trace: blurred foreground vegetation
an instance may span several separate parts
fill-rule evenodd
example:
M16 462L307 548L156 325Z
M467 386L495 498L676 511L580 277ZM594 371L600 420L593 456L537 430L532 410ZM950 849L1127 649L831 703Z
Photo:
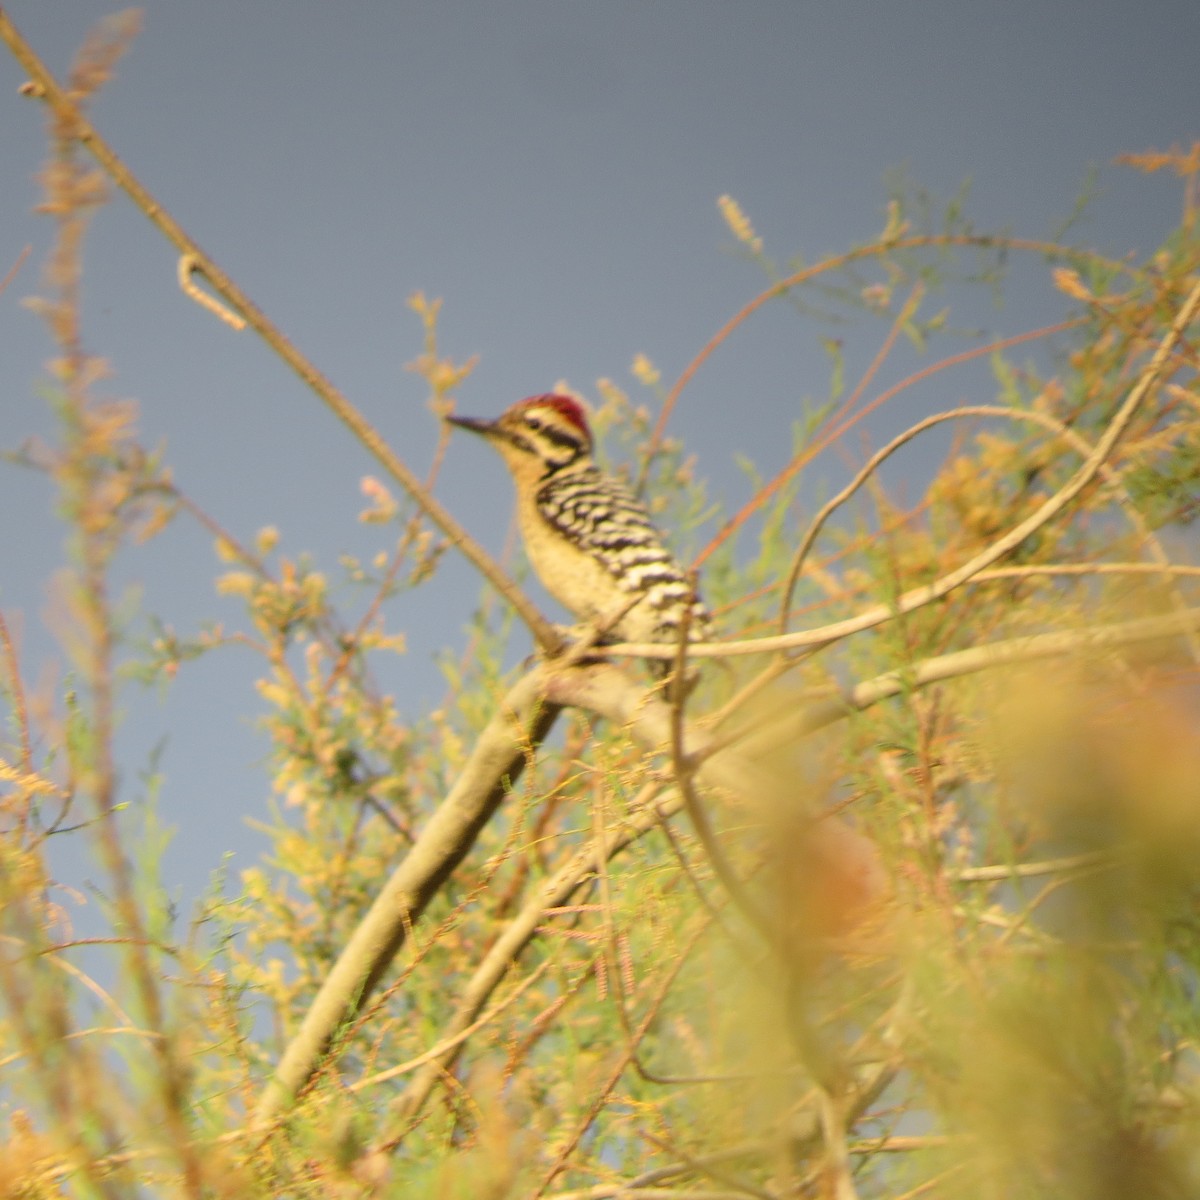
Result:
M67 685L49 697L28 679L8 613L0 623L0 684L7 714L0 763L0 1193L7 1196L870 1197L1190 1197L1200 1194L1197 970L1200 966L1200 574L1195 535L1200 460L1198 150L1133 158L1129 169L1175 172L1186 195L1181 224L1144 263L973 230L957 203L938 211L909 189L891 199L884 233L840 257L812 265L775 263L734 201L720 201L736 243L769 277L761 304L793 304L804 328L838 320L827 391L796 430L793 462L727 513L658 418L687 428L687 387L666 391L647 357L634 363L645 402L602 379L591 392L597 430L698 560L725 640L799 637L701 664L697 688L656 693L635 658L613 658L646 706L736 766L707 783L666 739L654 747L582 697L526 746L520 778L425 904L380 984L345 1020L293 1106L253 1116L282 1053L368 908L452 790L518 677L529 636L490 590L465 643L445 651L448 704L412 721L377 682L379 662L421 635L389 626L387 598L406 588L438 588L448 540L421 501L378 479L365 482L379 558L325 565L282 553L273 527L247 537L215 527L217 589L245 598L245 624L181 634L117 610L109 588L114 558L203 515L172 483L166 457L139 445L134 405L97 394L104 365L86 350L78 303L85 224L105 191L70 118L58 112L43 183L60 239L39 301L56 348L48 377L58 436L11 456L53 477L69 545L54 591ZM170 682L198 657L233 645L262 659L259 699L228 698L262 718L272 744L273 855L175 921L153 867L161 834L134 813L112 750L121 689L130 675ZM1062 321L987 347L956 334L944 297L1003 290L1007 265L1022 256L1055 281ZM53 838L85 842L108 895L110 987L86 974L46 849ZM859 438L867 410L980 356L993 364L991 389L865 453ZM844 447L854 485L819 527L796 498L799 472L827 445ZM445 415L469 369L438 354L437 305L416 297L432 416ZM954 437L939 466L901 501L886 484L909 443L948 428ZM76 105L102 85L131 31L109 26L82 53L71 84ZM886 392L876 381L898 341L921 349L926 366ZM354 608L334 605L338 573L356 585ZM858 368L846 346L873 347Z

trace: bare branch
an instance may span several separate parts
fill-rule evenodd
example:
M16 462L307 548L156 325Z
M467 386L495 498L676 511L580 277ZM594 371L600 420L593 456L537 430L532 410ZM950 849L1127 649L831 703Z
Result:
M298 350L237 285L196 243L119 159L0 9L0 36L35 83L36 96L46 102L70 126L73 137L87 149L112 179L182 255L180 271L200 272L233 313L239 315L355 435L446 537L514 607L529 628L541 648L550 655L559 651L562 638L502 568L467 532L393 451L366 417Z
M697 644L690 652L693 657L720 657L822 646L869 629L943 598L986 568L999 560L1063 511L1101 471L1116 444L1167 365L1168 360L1200 307L1200 282L1188 296L1151 359L1084 463L1061 489L1041 504L1031 515L963 565L930 584L906 592L893 603L875 606L855 617L800 633L735 642ZM674 647L648 643L622 643L601 648L604 654L665 659L674 657Z
M480 736L456 783L426 824L405 859L388 880L329 973L259 1102L254 1121L267 1121L287 1105L307 1081L338 1030L363 1005L406 940L407 933L441 885L469 851L479 833L523 773L530 751L544 740L559 713L559 706L544 700L545 671L539 667L522 678L510 692Z
M873 455L844 489L828 501L815 516L797 551L785 583L779 622L780 634L786 633L794 590L809 552L829 516L858 490L886 459L922 432L943 422L968 417L997 417L1034 423L1061 437L1086 460L1095 450L1077 432L1048 414L1035 410L1024 410L992 405L974 405L958 407L923 419L898 435ZM1170 580L1170 561L1160 541L1149 528L1117 474L1108 463L1100 466L1100 474L1114 491L1120 505L1148 547L1161 572ZM1189 645L1194 658L1200 663L1200 643L1189 637ZM1186 605L1176 589L1173 593L1173 601L1177 611L1183 611Z
M410 1121L423 1106L434 1084L452 1065L461 1050L460 1035L469 1028L514 961L535 936L547 910L565 905L580 889L592 881L601 865L659 826L663 818L678 811L682 801L678 797L649 803L622 827L570 857L568 861L535 890L488 951L464 987L454 1015L443 1029L439 1044L451 1042L414 1078L397 1104L399 1116ZM395 1068L359 1082L355 1087L366 1087L402 1072Z
M1064 260L1087 258L1118 271L1135 275L1140 273L1128 263L1083 253L1057 243L989 235L961 234L913 235L912 236L875 242L819 262L775 282L742 308L717 331L684 370L670 390L659 417L643 452L643 464L639 479L639 489L660 446L666 425L683 389L717 348L755 312L766 304L826 272L837 270L863 260L903 250L957 246L1019 250Z
M769 937L770 931L766 920L746 892L724 853L693 782L697 765L684 754L685 709L688 696L687 657L691 607L685 606L681 620L673 672L669 685L670 707L670 755L674 779L683 798L685 808L715 874L745 918L764 936Z
M1091 650L1173 638L1200 627L1200 607L1185 612L1078 630L1027 636L954 652L924 661L902 671L892 670L857 685L847 692L818 699L767 728L756 728L747 739L734 734L730 739L713 740L709 747L722 747L737 740L744 754L759 753L761 748L786 743L909 690L988 669Z

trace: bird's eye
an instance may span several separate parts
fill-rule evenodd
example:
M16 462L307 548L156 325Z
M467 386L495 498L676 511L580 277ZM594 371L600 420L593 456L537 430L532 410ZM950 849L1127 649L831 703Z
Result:
M525 416L525 421L528 427L536 431L541 429L543 425L541 418L532 414L530 414Z

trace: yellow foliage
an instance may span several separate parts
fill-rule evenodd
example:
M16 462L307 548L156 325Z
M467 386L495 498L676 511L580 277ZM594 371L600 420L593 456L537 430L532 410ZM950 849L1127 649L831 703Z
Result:
M264 557L272 552L278 544L280 539L279 530L273 526L266 526L258 531L255 541L256 550L259 555Z
M255 576L247 572L239 571L225 573L216 579L216 590L219 595L232 595L248 597L253 594L259 583Z
M646 387L653 387L660 382L661 374L658 369L645 354L639 352L634 358L630 368L633 375Z
M361 512L358 519L364 523L381 523L393 520L398 510L398 504L391 492L383 483L373 476L364 476L360 483L360 491L370 502L370 506Z
M723 195L718 198L717 203L720 212L730 230L736 239L756 254L761 253L763 244L761 238L757 236L751 222L735 199L728 195Z

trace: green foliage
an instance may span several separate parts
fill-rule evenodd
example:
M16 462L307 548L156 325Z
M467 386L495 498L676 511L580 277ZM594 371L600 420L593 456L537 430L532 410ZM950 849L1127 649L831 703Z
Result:
M0 1152L0 1191L7 1195L438 1196L618 1195L623 1189L758 1195L1165 1196L1194 1195L1197 1183L1198 751L1194 644L1160 639L1156 655L1092 636L1097 625L1195 607L1195 569L1174 571L1153 529L1195 517L1199 404L1192 342L1177 340L1096 477L1019 544L937 598L912 599L1055 501L1103 437L1193 288L1198 254L1189 221L1142 267L976 231L961 194L943 207L905 183L894 190L883 235L842 257L784 274L730 197L720 207L744 257L765 272L772 297L838 322L827 397L796 430L793 463L773 480L745 461L746 499L735 512L712 498L679 440L663 439L646 464L646 495L685 551L703 546L705 588L728 638L777 633L783 589L809 521L797 511L799 466L862 419L882 318L922 353L957 338L946 306L924 313L928 293L999 288L1018 251L1046 257L1080 319L1058 342L1054 372L993 349L992 403L1010 411L967 427L915 506L900 505L873 474L808 555L787 625L800 632L877 611L876 623L790 655L761 653L706 667L685 717L739 754L756 787L702 787L725 865L680 817L680 765L638 746L629 729L579 706L539 745L460 865L442 879L380 987L346 1018L294 1108L257 1129L247 1119L304 1013L396 865L415 850L519 674L526 634L489 592L460 645L442 653L447 703L411 719L377 681L379 661L406 649L380 602L406 589L437 586L445 544L421 511L369 478L363 519L392 544L368 562L342 558L340 584L270 527L246 544L220 532L218 590L243 604L239 621L180 634L148 615L144 640L123 639L132 616L108 596L113 559L194 509L133 435L132 406L94 400L100 365L79 350L77 234L93 202L65 131L52 181L64 243L44 308L61 354L54 367L58 441L17 455L54 479L71 544L55 593L69 683L36 711L6 624L0 621L0 680L7 711L0 757L0 1064L11 1126ZM154 815L166 782L149 762L133 807L112 753L122 683L168 683L206 653L235 647L257 655L273 805L262 823L272 849L224 895L223 870L189 922L175 908L156 870L168 836ZM105 882L117 987L107 993L77 964L47 855L49 834L82 842ZM654 416L604 379L594 424L615 464L636 464ZM438 304L415 296L432 414L444 416L469 368L438 353ZM1000 661L1027 634L1072 635L1074 652ZM658 409L671 397L642 355L633 370ZM822 705L874 680L878 691L817 720ZM92 47L95 71L114 47Z
M1170 452L1152 465L1131 471L1127 483L1131 496L1145 516L1150 528L1157 529L1170 524L1188 525L1200 515L1200 420L1192 419L1189 433L1183 437L1174 436Z

